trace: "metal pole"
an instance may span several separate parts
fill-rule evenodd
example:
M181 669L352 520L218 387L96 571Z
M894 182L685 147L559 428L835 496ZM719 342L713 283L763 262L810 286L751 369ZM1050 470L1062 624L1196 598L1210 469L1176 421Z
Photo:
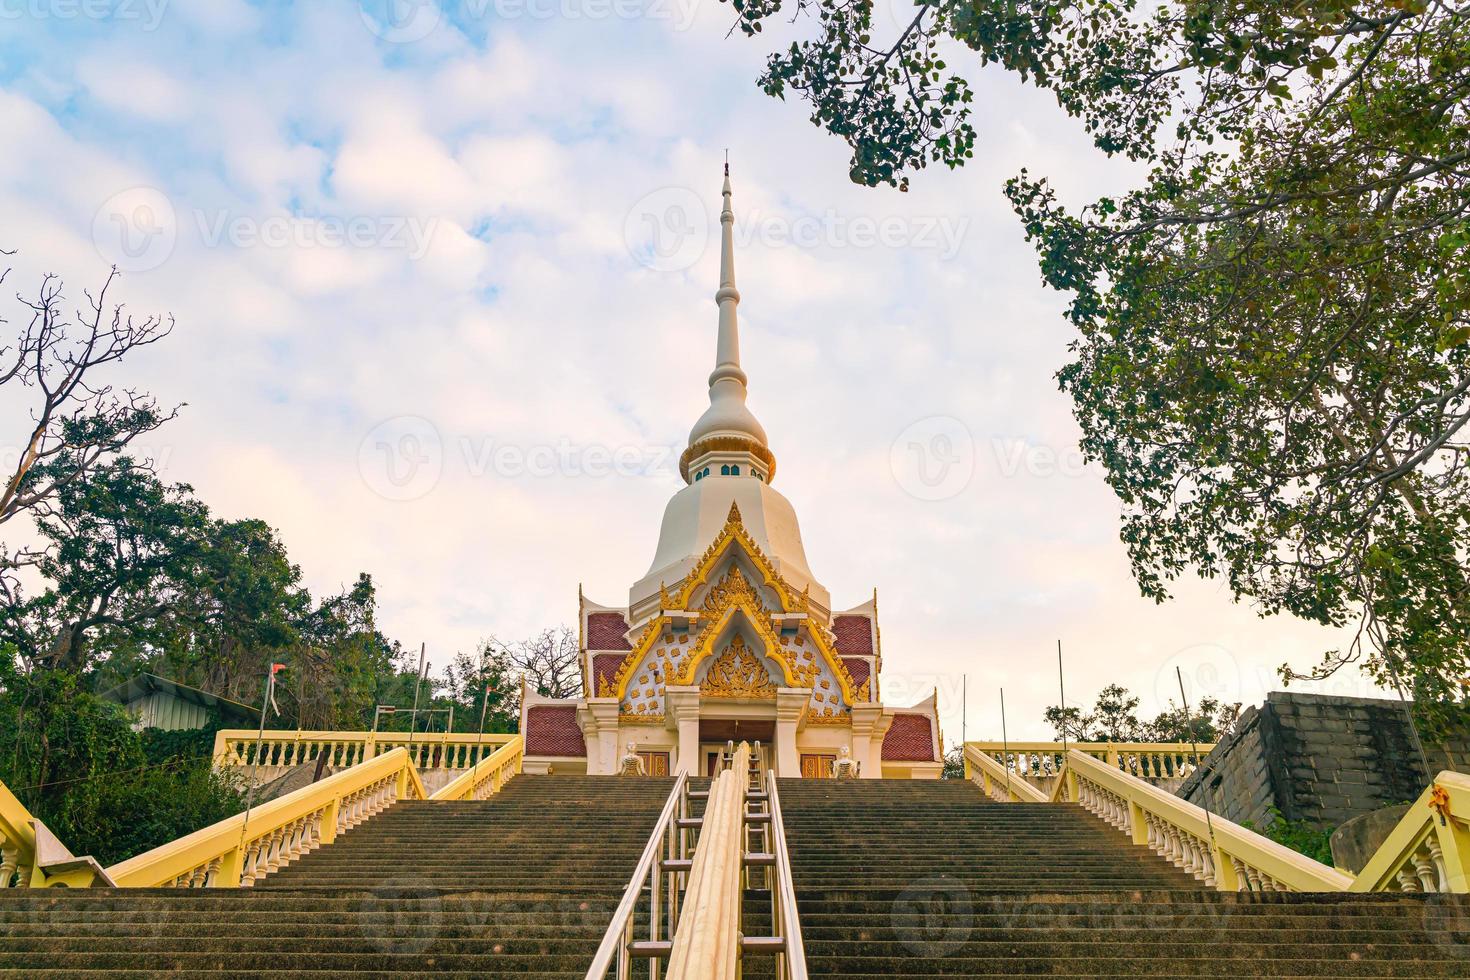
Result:
M253 803L253 799L262 749L264 731L268 708L271 703L275 684L276 664L271 664L268 668L268 677L261 708L260 721L256 746L247 793L240 840L237 852L243 851ZM242 852L238 858L243 862L244 856Z
M1408 722L1410 736L1419 755L1425 771L1425 779L1431 783L1437 775L1431 766L1414 718L1413 704L1407 697L1395 661L1386 657L1385 661Z
M1061 730L1063 745L1063 765L1065 765L1065 759L1068 752L1068 744L1066 728L1067 723L1064 682L1062 647L1061 641L1059 638L1057 642L1058 660L1059 686L1061 698ZM1060 767L1057 775L1060 775Z
M1185 716L1186 728L1189 735L1196 766L1198 769L1201 762L1187 697L1182 678L1182 669L1176 664L1176 676L1181 694L1181 699ZM1210 837L1211 845L1217 856L1218 850L1212 824L1211 813L1208 806L1201 806L1205 813L1208 833Z
M482 689L482 709L479 721L476 751L477 762L483 758L483 742L484 726L488 704L489 685L485 684Z
M1010 764L1008 744L1008 736L1004 696L1004 689L1000 688L1000 698L1003 733L1003 762L1006 774L1006 791L1008 800L1011 794L1011 787Z
M962 675L962 738L961 742L962 756L962 760L964 753L964 747L967 741L967 673Z
M416 722L420 697L420 693L426 662L426 642L421 644L421 659L416 678L415 695L411 718L411 737L416 728Z
M414 745L414 738L416 731L416 723L422 683L426 662L426 642L421 642L421 660L416 679L414 703L411 716L411 723L410 736L408 744L408 751L411 759L417 766L417 759L413 757Z
M447 769L449 766L449 744L450 734L452 730L454 706L452 700L450 706L447 710L448 716L444 736L441 741L440 766Z

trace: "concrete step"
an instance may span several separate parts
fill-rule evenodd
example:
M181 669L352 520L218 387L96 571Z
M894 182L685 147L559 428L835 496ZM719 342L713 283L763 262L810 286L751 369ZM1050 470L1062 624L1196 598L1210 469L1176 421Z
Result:
M973 785L960 782L898 786L880 781L782 783L780 788L810 974L818 978L1037 976L1065 977L1470 977L1470 902L1413 901L1426 896L1227 895L1205 890L1202 884L1076 806L988 804Z
M512 780L504 793L486 801L403 801L248 889L8 890L0 893L0 976L121 977L181 973L205 976L393 976L452 973L570 978L583 976L674 781L525 776Z

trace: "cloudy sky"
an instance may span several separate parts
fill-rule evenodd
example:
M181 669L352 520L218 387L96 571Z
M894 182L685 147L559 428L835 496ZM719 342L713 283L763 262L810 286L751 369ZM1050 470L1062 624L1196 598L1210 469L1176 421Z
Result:
M574 619L579 582L593 600L619 605L651 561L664 502L678 488L677 453L704 404L713 357L720 164L728 147L734 175L744 357L755 410L781 463L776 485L799 510L812 568L844 608L879 590L887 701L906 704L940 688L948 739L961 735L961 678L968 675L970 737L1000 737L997 688L1006 687L1011 737L1046 736L1040 712L1056 699L1055 641L1065 644L1069 701L1088 700L1108 681L1128 684L1153 712L1174 693L1177 664L1196 690L1251 704L1276 687L1279 664L1312 665L1335 638L1303 623L1260 619L1213 583L1189 582L1162 608L1139 598L1117 537L1118 507L1096 470L1081 465L1068 403L1053 381L1071 335L999 190L1022 166L1048 174L1076 201L1129 184L1129 167L1100 157L1047 97L997 73L977 79L979 147L969 168L920 174L908 195L849 184L844 146L810 126L802 105L767 99L753 84L773 38L727 37L733 12L714 0L452 0L388 3L215 0L0 0L0 247L17 248L10 292L57 271L77 298L115 263L127 273L114 294L137 312L172 312L177 333L115 376L188 407L147 447L222 516L263 518L278 527L313 591L335 590L366 570L379 582L384 630L441 661L490 634L510 639ZM1356 673L1315 689L1368 694Z

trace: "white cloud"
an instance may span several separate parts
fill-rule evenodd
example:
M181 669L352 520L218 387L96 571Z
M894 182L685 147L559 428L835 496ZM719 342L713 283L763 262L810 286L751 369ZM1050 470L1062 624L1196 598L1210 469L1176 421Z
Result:
M168 10L182 16L194 26L210 34L219 36L239 35L259 26L260 20L259 13L244 0L164 0L168 5Z
M352 2L305 4L269 24L241 3L185 4L153 34L90 39L21 38L32 54L0 93L9 144L0 161L1 246L23 248L9 287L56 268L81 288L104 268L90 235L98 205L125 187L156 186L181 214L179 241L167 261L120 284L134 308L173 310L179 332L128 368L130 379L190 408L168 430L168 471L222 512L274 523L316 591L335 589L370 570L379 582L384 630L441 658L491 632L509 638L573 617L578 582L598 601L619 603L649 565L664 503L679 485L667 458L702 409L713 350L717 256L709 238L692 266L655 273L627 251L629 208L660 188L687 188L716 216L722 151L731 148L738 216L766 220L737 259L751 400L781 460L777 484L801 514L811 566L844 607L880 588L887 690L944 693L969 673L971 735L998 730L990 692L1005 684L1016 737L1045 735L1040 710L1055 699L1051 659L1058 636L1068 647L1068 691L1086 699L1111 680L1129 684L1156 708L1174 662L1239 664L1233 688L1258 701L1279 662L1314 663L1331 634L1288 620L1261 621L1210 583L1183 583L1178 601L1160 607L1139 598L1116 535L1119 507L1097 473L1070 464L1078 432L1053 378L1071 335L998 188L1023 165L1055 175L1069 194L1092 195L1128 179L1128 165L1101 159L1044 94L1003 78L981 84L983 148L964 171L925 171L907 194L850 185L841 144L808 125L804 106L767 99L752 84L765 48L725 34L728 9L703 10L688 32L655 20L495 22L481 50L447 27L418 45L386 45L365 28ZM906 493L891 471L891 443L914 422L936 414L960 419L974 443L975 475L962 494L930 504ZM376 425L400 415L429 418L438 435L443 473L421 499L390 500L363 466L359 448ZM361 219L433 223L420 251L382 239L340 247L313 235L271 246L200 234L199 215L296 228ZM582 472L589 453L622 448L643 454L648 474L601 478ZM506 472L488 462L498 447L557 459L548 475ZM923 221L960 220L952 250L914 242ZM899 247L853 240L854 218L906 233ZM803 219L818 235L810 247L768 233ZM958 703L945 700L948 735L958 736Z
M81 60L77 67L77 79L85 88L88 96L99 104L120 113L136 116L152 122L179 122L187 116L191 108L188 88L177 78L152 65L140 61L115 59L102 56L90 56Z

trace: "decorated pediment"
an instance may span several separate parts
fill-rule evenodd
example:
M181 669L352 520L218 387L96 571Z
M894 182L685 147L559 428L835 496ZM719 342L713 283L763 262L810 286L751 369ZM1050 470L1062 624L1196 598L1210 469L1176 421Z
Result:
M857 689L836 651L835 638L823 625L804 615L809 609L805 594L794 591L779 575L743 526L738 508L733 505L724 528L677 590L661 589L661 613L649 620L613 678L601 680L598 696L619 698L625 715L662 715L664 687L668 685L694 685L704 662L729 656L736 638L764 672L763 657L778 668L781 676L769 682L774 686L813 688L813 715L833 717L867 696Z
M742 635L737 633L721 654L712 662L699 686L702 695L719 698L768 700L776 698L777 686L772 680L763 660L746 644Z

